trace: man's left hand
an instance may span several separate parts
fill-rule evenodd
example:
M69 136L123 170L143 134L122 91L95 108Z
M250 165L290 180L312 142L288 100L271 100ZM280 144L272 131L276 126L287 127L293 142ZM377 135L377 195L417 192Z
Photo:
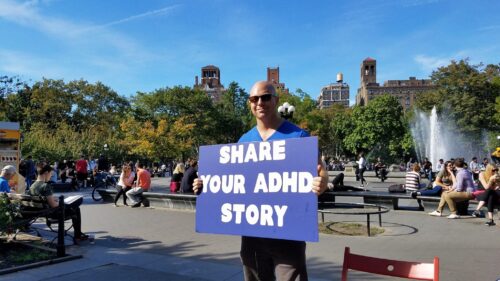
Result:
M318 176L313 178L312 189L312 191L318 195L320 195L328 189L328 179L329 181L328 173L325 168L322 164L318 164L317 168L318 170Z

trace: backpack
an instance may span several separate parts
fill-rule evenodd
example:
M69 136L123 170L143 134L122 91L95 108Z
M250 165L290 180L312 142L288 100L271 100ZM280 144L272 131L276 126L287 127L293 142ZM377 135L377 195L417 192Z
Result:
M406 193L406 190L404 184L396 184L388 187L389 194L390 193Z

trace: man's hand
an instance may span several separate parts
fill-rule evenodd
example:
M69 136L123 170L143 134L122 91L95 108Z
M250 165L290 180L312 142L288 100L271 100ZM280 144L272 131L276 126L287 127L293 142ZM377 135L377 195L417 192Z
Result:
M320 195L328 189L328 182L329 178L328 173L322 163L319 163L317 167L318 173L318 177L314 177L313 180L312 187L312 191L318 195Z
M197 178L195 180L194 178L193 186L193 190L195 194L197 194L201 193L201 191L203 187L203 181L201 179Z

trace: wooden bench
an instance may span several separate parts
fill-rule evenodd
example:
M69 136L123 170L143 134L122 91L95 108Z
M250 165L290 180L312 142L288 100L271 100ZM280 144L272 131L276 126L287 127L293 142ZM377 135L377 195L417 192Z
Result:
M59 206L56 208L51 208L48 203L46 197L42 196L33 196L21 194L14 194L10 193L8 196L12 202L18 202L20 205L20 217L15 219L14 223L12 225L16 232L14 236L14 240L22 228L31 228L32 224L42 217L45 221L50 230L57 233L57 245L56 243L57 255L60 257L65 256L65 249L64 238L68 231L64 228L66 219L64 212L64 196L59 196ZM56 223L58 224L57 230L54 230L51 224ZM38 230L35 230L38 236L41 236Z

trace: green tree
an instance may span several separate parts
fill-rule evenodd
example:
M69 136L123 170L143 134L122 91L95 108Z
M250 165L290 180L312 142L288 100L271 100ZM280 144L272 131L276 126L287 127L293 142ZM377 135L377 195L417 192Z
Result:
M307 115L307 125L312 135L318 136L319 142L319 147L323 154L329 156L341 156L346 154L346 151L344 147L344 139L350 128L349 124L350 124L351 109L345 108L341 105L335 105L324 109L316 109Z
M220 102L215 105L218 111L220 118L217 118L217 130L220 136L217 142L228 143L233 143L237 142L240 136L250 128L252 120L250 110L248 104L248 93L243 89L234 81L229 84L227 89L223 94Z
M188 130L189 134L186 138L193 144L189 153L184 154L184 156L197 156L199 145L214 144L220 138L217 125L219 115L212 102L205 92L187 87L176 86L172 88L162 88L149 93L139 93L133 98L132 111L135 119L144 122L151 121L155 127L161 119L165 119L169 122L175 122L183 117L183 124L194 124L195 130Z
M421 108L428 111L432 108L433 104L427 100L433 99L434 103L440 111L446 110L448 117L456 123L456 126L460 132L470 136L476 136L480 135L482 130L492 131L493 130L498 130L500 123L496 122L491 122L491 116L496 113L495 105L495 101L500 95L500 65L496 65L490 64L486 66L482 64L472 65L466 60L453 61L447 66L439 68L431 74L431 78L438 88L436 93L428 99L424 98L416 104Z
M383 95L372 100L368 105L363 107L357 106L354 107L351 120L353 129L349 131L344 141L346 148L352 153L363 151L372 153L373 157L381 156L388 161L392 162L398 160L405 154L409 152L406 143L410 137L406 123L403 117L403 110L397 98L389 95Z
M19 122L22 116L22 112L19 111L20 108L16 102L16 96L27 87L27 83L23 81L17 76L12 77L6 76L0 76L0 120L6 120L15 122Z

